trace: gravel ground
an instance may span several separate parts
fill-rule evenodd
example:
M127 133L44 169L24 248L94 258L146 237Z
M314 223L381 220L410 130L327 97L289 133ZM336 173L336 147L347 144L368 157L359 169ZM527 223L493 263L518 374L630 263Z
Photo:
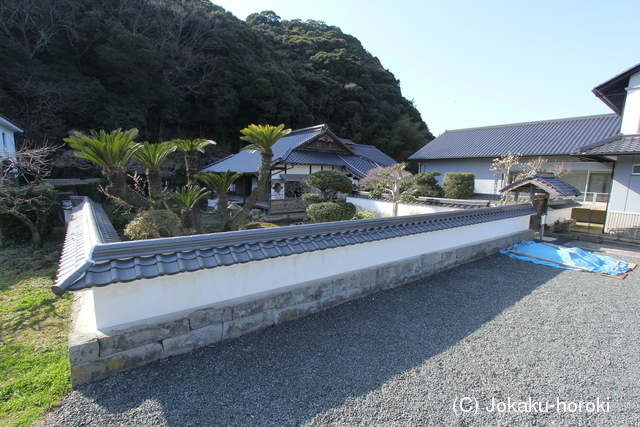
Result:
M640 267L624 280L531 264L498 254L390 291L379 293L308 317L118 375L73 391L47 420L46 426L287 426L364 425L368 426L483 425L556 426L560 425L627 426L640 423ZM615 257L640 264L640 252L616 252Z

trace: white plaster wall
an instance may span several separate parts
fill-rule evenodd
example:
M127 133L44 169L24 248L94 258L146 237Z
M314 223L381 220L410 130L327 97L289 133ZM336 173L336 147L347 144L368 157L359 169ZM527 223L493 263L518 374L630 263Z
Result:
M545 222L546 225L551 225L557 220L561 221L565 221L571 219L571 213L573 208L568 208L564 209L548 209L548 210Z
M13 131L12 131L0 125L0 157L10 157L14 156L16 150L15 145L14 135Z
M528 229L529 216L515 218L379 241L229 266L194 272L92 288L96 328L102 329L177 312L183 312L215 303L353 271L434 252L497 238Z
M454 159L421 161L419 167L419 172L425 172L438 171L442 174L437 178L441 185L446 172L475 173L475 193L482 193L497 194L499 189L503 186L502 178L495 175L490 169L492 164L493 158L482 158L478 159ZM544 168L548 170L553 168L554 164L563 165L566 170L572 170L576 171L583 170L610 171L612 166L595 162L582 162L578 159L568 156L543 156L548 160ZM576 183L578 189L583 192L586 185L586 181ZM538 156L526 156L521 158L523 162L540 157Z
M627 135L640 133L640 73L636 73L630 77L629 83L629 87L626 88L627 94L621 122L621 133Z
M610 199L609 211L640 213L640 175L632 175L632 168L634 164L640 164L640 156L619 156L617 161Z
M292 167L288 164L286 174L303 175L308 175L314 172L322 170L337 170L341 172L345 172L345 168L341 166L303 165L296 165ZM283 174L283 172L278 171L277 175Z
M380 200L358 198L354 197L349 197L345 200L354 204L358 210L372 210L376 212L381 216L391 216L393 210L393 206L392 202ZM458 210L454 208L448 207L433 206L413 204L398 203L398 216L410 215L418 213L420 214L427 213L444 212Z

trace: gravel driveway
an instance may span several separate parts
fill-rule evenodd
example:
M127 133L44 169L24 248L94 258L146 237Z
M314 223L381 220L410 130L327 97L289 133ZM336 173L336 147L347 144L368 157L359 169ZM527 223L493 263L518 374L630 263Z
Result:
M498 254L390 291L379 293L308 317L118 375L101 382L85 385L70 394L44 424L50 426L287 426L364 425L368 426L477 425L587 425L600 426L639 425L640 417L640 267L623 280L532 264ZM622 251L611 256L640 264L640 252Z

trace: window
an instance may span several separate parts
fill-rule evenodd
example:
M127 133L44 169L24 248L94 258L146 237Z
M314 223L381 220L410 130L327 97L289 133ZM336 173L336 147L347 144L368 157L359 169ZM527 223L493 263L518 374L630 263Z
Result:
M636 164L632 166L632 175L640 175L640 165L638 164Z

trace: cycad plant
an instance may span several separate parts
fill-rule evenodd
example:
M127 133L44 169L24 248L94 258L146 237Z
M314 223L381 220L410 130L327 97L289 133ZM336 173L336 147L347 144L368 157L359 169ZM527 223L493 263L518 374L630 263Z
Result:
M172 199L181 209L180 215L184 228L193 228L199 234L203 233L203 229L200 212L198 206L198 202L203 198L210 194L210 191L196 185L192 185L183 187L172 193Z
M216 143L211 140L199 139L189 140L177 139L172 141L170 141L176 144L178 150L184 153L187 181L187 185L195 185L195 177L198 167L198 163L197 152L204 152L205 147L209 145L215 145Z
M273 159L273 153L272 148L279 139L291 132L291 129L284 129L284 124L276 126L268 125L259 125L251 124L246 128L239 131L243 134L240 138L250 143L240 151L260 151L261 163L258 170L258 177L256 186L253 190L249 198L244 204L242 210L231 219L231 230L238 230L240 226L249 213L255 206L259 199L265 191L267 182L270 177L271 167Z
M195 177L207 186L215 191L217 195L217 204L221 219L221 230L226 231L229 218L228 209L228 191L235 181L243 175L241 172L233 174L229 170L224 173L218 174L201 172L196 174Z
M132 156L146 168L146 174L148 186L149 196L154 207L158 208L163 207L162 194L162 184L160 172L160 166L170 153L174 152L177 148L174 142L168 141L156 144L152 144L146 141L140 147Z
M84 158L94 162L103 167L102 172L108 182L106 190L109 195L137 208L147 209L149 205L148 200L138 193L130 189L126 184L126 170L125 165L142 145L133 141L139 135L136 128L125 131L118 129L108 133L103 130L98 131L90 130L91 136L76 132L68 138L64 139L72 149L80 150L74 154L78 157Z

